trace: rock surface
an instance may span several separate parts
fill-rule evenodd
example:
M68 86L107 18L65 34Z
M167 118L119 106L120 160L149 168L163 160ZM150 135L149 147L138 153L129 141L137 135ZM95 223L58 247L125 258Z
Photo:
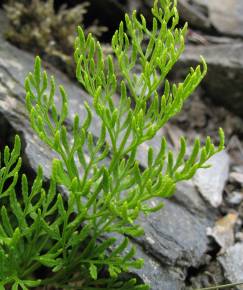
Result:
M198 188L203 197L214 207L218 207L222 203L223 197L223 191L225 184L228 179L229 173L229 169L230 161L229 156L226 151L222 151L209 159L207 163L212 166L206 170L204 169L199 169L196 173L193 179L195 184Z
M242 272L243 266L243 258L242 260L243 254L243 243L238 243L233 246L229 248L223 256L218 258L219 261L223 268L225 273L225 277L232 283L242 282L243 280L243 270ZM243 285L242 285L235 287L239 290L243 290Z
M191 26L208 30L215 30L219 33L223 35L228 35L234 37L243 37L243 20L242 16L243 12L243 2L240 0L221 0L223 1L215 0L178 0L178 6L181 16L184 20L188 21Z
M163 265L150 255L143 250L140 246L136 244L137 252L136 257L143 258L145 262L143 268L139 270L133 270L143 281L143 282L147 283L152 286L151 290L155 289L158 290L183 290L184 288L185 272L179 267L170 267L166 265ZM149 260L148 258L149 255Z
M243 75L243 42L239 41L229 43L221 44L195 45L187 45L185 51L181 57L174 71L183 68L185 73L188 69L191 66L195 67L199 62L201 54L205 59L208 66L208 71L206 76L202 83L202 85L207 92L207 96L213 100L218 104L222 105L242 117L243 117L243 81L242 83Z
M238 214L236 212L232 212L216 221L215 226L212 228L208 228L208 232L207 230L208 235L212 237L217 243L221 248L220 253L224 253L231 245L232 247L235 241L234 238L234 228L238 218Z
M189 212L188 209L173 202L166 200L164 209L156 213L152 213L147 217L140 217L138 223L145 229L145 235L137 240L144 248L148 252L163 264L185 268L193 266L196 267L203 263L203 258L207 250L208 239L206 233L206 228L210 226L212 223L208 217L199 217L196 215ZM177 191L176 195L180 195L180 191Z
M179 0L178 3L178 8L180 15L181 18L188 22L193 26L199 28L206 29L208 30L211 26L211 24L206 12L207 12L204 6L194 1L190 2L187 0Z
M239 36L243 37L243 20L242 16L243 14L243 4L242 0L205 0L205 5L207 8L210 21L213 27L219 32L224 35Z

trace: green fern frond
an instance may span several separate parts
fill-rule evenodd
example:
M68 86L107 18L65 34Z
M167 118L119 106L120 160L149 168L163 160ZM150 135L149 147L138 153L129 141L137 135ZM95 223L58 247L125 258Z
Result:
M128 236L119 242L114 236L121 234L132 237L143 235L143 229L135 222L141 213L147 214L163 208L163 199L169 197L174 193L177 182L191 178L199 168L205 168L210 157L224 148L224 132L219 130L220 142L217 149L208 136L204 145L196 138L190 154L186 155L187 141L181 136L179 152L175 154L168 149L166 139L162 138L158 153L153 147L149 147L147 153L147 168L141 168L137 155L139 146L152 139L169 119L180 111L184 102L200 83L207 70L205 61L195 69L191 69L184 82L177 84L170 84L166 77L184 50L184 39L187 27L178 28L179 19L175 1L167 0L156 1L152 10L153 18L153 27L149 29L143 16L138 17L135 11L131 16L127 15L112 38L113 55L104 56L99 43L90 33L87 37L79 26L74 57L77 66L76 75L78 80L91 96L91 102L84 104L86 112L85 116L76 115L73 119L71 129L65 125L69 113L68 94L61 85L57 93L55 79L42 70L40 57L36 57L33 73L29 73L25 81L26 95L26 106L29 113L31 125L42 141L48 145L57 155L52 164L52 174L49 190L43 190L42 169L38 170L36 178L31 189L24 174L21 181L22 187L21 200L15 191L21 161L19 157L20 149L20 142L17 136L12 153L7 147L4 151L4 165L0 172L0 205L1 209L0 224L0 270L1 286L10 285L15 289L49 285L63 287L77 282L81 284L82 289L148 289L148 285L137 285L134 279L125 282L118 278L121 273L132 268L142 268L143 261L135 258L135 248L130 245ZM37 281L32 279L34 271L43 267L49 270L50 276ZM98 136L94 136L91 129L94 124L94 113L98 116L100 123L100 131ZM69 194L66 201L57 189L59 185ZM116 93L120 93L120 100L118 104L113 100ZM155 207L151 207L151 199L160 200ZM140 68L140 73L136 73L136 67ZM104 270L108 278L104 278Z

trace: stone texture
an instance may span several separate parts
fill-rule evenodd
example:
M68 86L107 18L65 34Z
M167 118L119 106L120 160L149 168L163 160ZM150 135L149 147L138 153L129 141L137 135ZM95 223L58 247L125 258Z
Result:
M160 289L167 290L183 290L185 286L184 283L185 278L185 274L183 270L179 267L170 267L166 265L161 266L161 264L154 258L147 253L145 254L144 250L138 245L136 245L137 249L137 257L144 259L144 265L142 269L133 271L144 281L142 282L152 285L152 290L162 290ZM150 258L148 260L148 254Z
M207 230L208 235L212 237L217 243L221 248L219 253L224 253L229 247L233 246L234 242L235 242L234 233L234 229L238 219L238 214L235 212L231 212L226 215L218 220L216 222L213 228L208 228L208 232Z
M233 37L243 37L243 20L242 16L243 12L243 4L242 0L178 0L178 7L180 14L181 18L189 22L189 25L198 28L205 30L215 30L222 35L227 35Z
M189 23L189 27L194 27L201 30L215 34L215 30L222 37L214 37L205 35L200 32L196 33L189 31L188 38L202 45L187 45L186 50L175 69L178 72L178 68L194 66L198 64L201 54L205 58L208 64L208 72L202 84L205 88L207 92L207 96L211 98L217 103L224 106L241 116L243 116L243 50L243 41L239 38L243 38L243 0L178 0L178 8L181 18ZM150 8L153 4L153 0L146 0L145 2ZM234 37L234 39L228 39L224 36Z
M204 216L199 216L190 212L190 205L182 206L170 200L164 200L165 206L160 212L153 213L146 217L146 216L141 217L138 222L145 229L145 235L136 241L149 253L163 264L185 268L192 266L195 267L200 265L203 261L204 256L207 251L208 238L206 232L207 227L212 226L212 221L209 216ZM181 193L178 189L176 195L180 195ZM195 196L198 193L194 190Z
M209 159L207 163L212 166L206 170L204 169L199 169L196 173L193 179L195 184L198 188L203 197L214 207L218 207L222 203L223 195L223 191L225 184L228 179L229 173L229 169L230 161L229 156L225 151L221 151Z
M216 30L222 34L226 35L237 36L243 36L243 17L242 19L243 11L243 4L242 0L206 0L205 4L207 8L210 21L212 25Z
M224 255L218 258L218 259L224 270L225 276L229 282L233 283L242 282L243 280L243 270L242 272L243 266L243 258L242 260L243 254L243 243L238 243L228 249ZM241 285L236 287L236 289L241 290L243 290L243 285Z
M202 83L202 85L207 92L206 96L211 98L214 102L227 108L242 117L243 115L243 81L242 83L243 75L243 42L239 41L229 43L221 44L195 45L188 44L185 50L176 66L174 72L178 71L181 73L180 69L184 69L184 74L188 73L188 68L191 66L195 67L199 63L201 54L205 59L208 66L208 72Z
M178 9L180 14L179 14L182 19L186 21L192 26L199 28L205 29L209 29L211 25L210 21L206 14L207 10L204 6L199 3L193 1L183 0L179 0L178 3Z

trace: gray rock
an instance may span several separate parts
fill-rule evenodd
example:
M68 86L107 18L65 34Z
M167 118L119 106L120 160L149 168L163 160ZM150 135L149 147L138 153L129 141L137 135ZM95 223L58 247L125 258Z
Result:
M224 253L227 249L233 245L235 241L234 230L236 224L238 220L238 213L236 212L231 212L226 215L218 220L216 222L213 228L208 228L207 233L209 236L213 238L220 247L221 248L219 254Z
M188 68L191 66L195 67L199 63L200 55L204 57L208 65L208 72L202 83L202 85L205 89L207 93L207 97L209 97L215 102L225 107L242 117L243 115L243 81L242 83L243 75L243 42L237 41L226 44L210 45L187 45L186 49L176 66L174 72L179 71L181 74L181 69L184 69L184 74L188 72Z
M202 169L198 170L193 179L194 183L198 188L203 197L214 207L218 207L222 202L223 191L225 184L228 179L229 173L229 169L230 161L229 156L225 151L221 151L209 159L208 163L212 166L206 170Z
M243 243L243 232L237 232L235 235L236 242L237 241Z
M179 0L178 3L178 8L180 17L184 20L188 22L190 26L193 26L199 28L208 30L211 26L211 25L210 21L205 12L207 11L206 7L197 3L193 1L183 0Z
M210 30L214 29L219 33L223 35L227 35L235 37L243 37L243 20L242 16L243 12L243 2L240 0L221 0L223 1L215 0L178 0L178 7L181 17L186 21L188 21L189 25L198 28L206 30Z
M208 0L204 2L207 5L209 17L211 23L216 30L222 34L234 36L239 36L243 37L243 17L242 19L243 11L243 4L242 0L224 0L220 1L216 0Z
M170 199L174 202L175 202L184 207L191 213L198 216L203 217L207 216L211 219L213 220L215 218L215 214L214 210L210 210L210 205L203 199L201 195L195 187L193 181L184 181L177 184L177 188L178 192Z
M242 192L234 191L229 193L228 194L228 195L226 199L227 202L231 205L238 205L242 202L243 198L243 194Z
M184 288L185 273L178 267L170 267L166 265L161 266L161 264L157 260L150 256L150 259L147 259L148 254L145 254L143 250L140 246L136 245L137 249L137 257L143 258L145 262L143 268L139 270L133 270L143 281L145 283L152 285L152 290L162 290L160 289L167 290L183 290Z
M243 185L243 173L241 172L233 172L235 171L231 172L229 178L230 182L235 183L237 183Z
M184 268L192 266L196 267L197 266L204 262L204 258L207 251L208 238L206 233L206 229L213 224L209 216L199 216L190 212L191 211L187 209L191 206L189 204L185 207L169 200L164 201L165 206L161 211L145 216L140 217L138 223L145 229L145 235L136 241L149 253L162 263L171 266L178 266ZM176 195L180 195L181 193L178 189Z
M218 258L218 260L222 266L224 270L225 276L231 283L235 283L242 282L243 280L243 252L243 243L238 243L228 249L224 255ZM235 287L239 290L243 290L243 285Z

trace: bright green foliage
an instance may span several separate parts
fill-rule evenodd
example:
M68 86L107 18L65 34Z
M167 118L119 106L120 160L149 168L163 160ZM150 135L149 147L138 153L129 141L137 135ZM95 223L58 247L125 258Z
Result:
M82 289L93 289L97 286L105 285L103 289L146 289L146 286L134 286L135 279L124 283L111 279L97 279L98 272L105 263L110 267L109 271L113 277L120 270L125 270L129 267L139 267L142 262L131 260L135 249L131 249L123 256L119 255L128 245L127 237L119 246L113 246L113 251L108 257L105 253L106 249L115 243L115 239L111 238L98 243L96 242L97 236L101 237L100 233L92 236L95 218L93 213L88 214L86 209L76 211L78 193L74 190L70 191L69 199L66 203L60 194L56 194L56 185L54 176L47 192L42 188L42 169L38 170L37 177L30 189L25 174L21 180L21 193L16 193L15 188L21 163L19 156L20 150L20 139L16 136L14 150L10 153L9 148L5 146L4 155L4 166L1 170L0 195L1 214L0 219L0 290L12 284L12 289L26 289L40 285L50 285L61 287L77 280ZM46 279L35 279L32 274L43 266L53 270ZM90 275L86 272L90 270Z
M0 253L1 257L0 272L2 283L25 288L48 284L60 287L77 282L80 289L147 289L146 285L135 286L135 280L124 282L118 280L119 274L133 267L138 268L142 267L142 260L134 260L135 248L130 246L128 238L118 242L114 236L125 234L132 237L140 236L144 232L135 222L139 214L159 210L163 205L163 199L172 195L177 182L191 178L198 168L206 167L205 162L214 154L223 149L224 137L221 129L219 147L215 148L208 137L204 146L196 139L190 155L186 156L186 141L182 136L180 150L176 156L168 150L166 140L162 137L160 149L156 155L153 148L149 148L147 154L147 167L143 169L136 158L139 146L154 136L170 118L181 110L183 103L198 85L206 73L206 65L203 59L201 68L192 69L183 83L171 85L165 78L183 51L186 26L182 29L177 29L178 17L175 2L168 0L155 1L153 10L153 26L151 32L147 27L143 15L139 21L135 12L131 17L127 15L112 39L112 45L116 61L111 54L105 60L100 45L91 35L85 36L82 29L78 27L78 35L75 42L75 59L77 66L76 74L78 80L92 97L92 103L85 103L86 117L75 115L71 131L65 126L68 113L68 97L63 86L59 87L60 98L56 99L56 87L54 77L48 78L46 72L41 70L40 57L36 58L34 70L26 79L26 102L32 126L39 136L58 156L54 161L49 191L45 191L42 186L42 173L40 168L35 181L30 191L25 175L22 179L22 194L16 195L14 188L17 180L20 161L17 162L20 147L18 137L12 154L5 148L4 157L4 166L1 172L1 185L3 193L0 193L1 219ZM48 278L37 281L30 281L32 274L42 266L50 270ZM99 118L101 127L99 136L94 137L91 132L94 112ZM56 185L62 186L68 194L67 201L56 191ZM155 207L151 207L149 201L154 198L162 200ZM4 182L13 176L13 181L7 189L4 188ZM117 106L114 101L114 95L120 92L120 100ZM135 69L138 64L141 70L140 75L136 74Z

